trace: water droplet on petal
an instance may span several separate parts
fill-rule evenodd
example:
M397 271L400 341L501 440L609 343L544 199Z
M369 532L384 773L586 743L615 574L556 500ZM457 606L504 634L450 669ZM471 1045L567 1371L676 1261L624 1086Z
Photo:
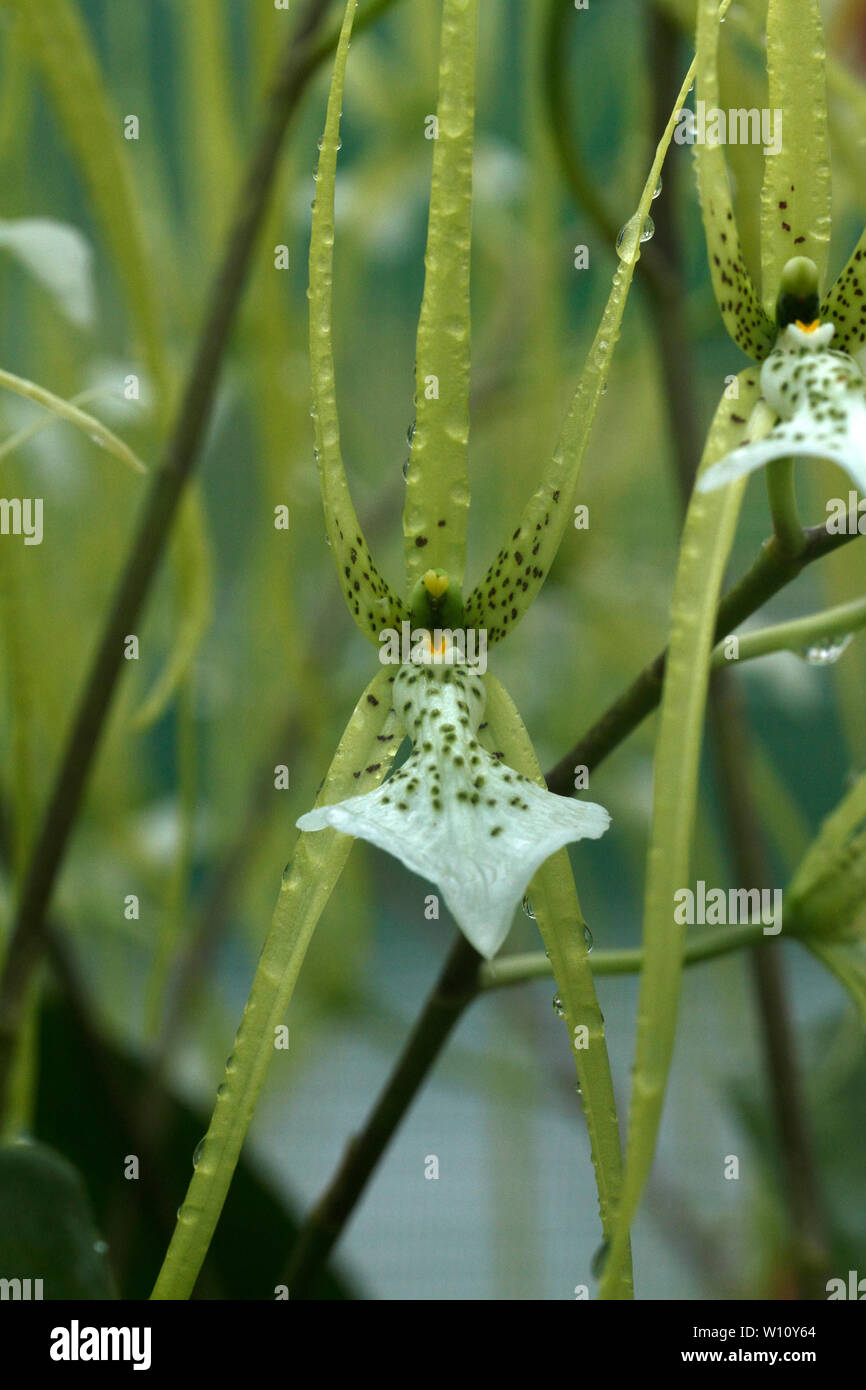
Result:
M402 466L402 475L404 480L408 480L410 464L410 459L407 457Z
M663 187L663 183L661 174L659 174L652 196L652 200L657 199L661 194Z
M330 537L329 537L326 532L325 537L325 542L328 547L331 548L331 542Z
M828 666L836 663L853 640L853 634L850 633L836 639L831 637L820 639L803 651L803 657L807 664L820 667Z
M617 238L616 249L619 256L623 259L630 258L633 254L638 240L643 243L651 239L655 231L653 219L648 215L640 225L639 213L635 213L622 228Z
M202 1138L199 1142L194 1151L192 1159L192 1163L193 1169L197 1167L202 1155L205 1146L206 1138Z
M565 1016L565 1009L560 996L558 994L554 995L552 1003L553 1009L556 1015L561 1018Z
M523 910L524 912L530 919L535 920L535 914L530 900L528 896L524 896L522 904Z
M584 941L587 953L591 952L593 948L593 936L588 926L584 925L583 935L584 937Z
M317 141L317 147L320 151L323 146L323 137L319 137Z

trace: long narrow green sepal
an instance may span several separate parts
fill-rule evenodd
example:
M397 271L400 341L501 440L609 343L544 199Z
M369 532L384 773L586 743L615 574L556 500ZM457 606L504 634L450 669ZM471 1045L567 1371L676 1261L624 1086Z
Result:
M615 1298L631 1228L652 1165L674 1046L686 929L674 919L675 893L688 885L692 837L696 816L700 756L709 671L720 590L746 483L741 478L719 492L693 492L685 524L672 606L671 628L655 756L653 825L647 865L643 938L644 958L638 1009L638 1022L625 1173L620 1206L599 1296ZM722 400L707 439L701 471L737 446L747 426L743 423L760 396L756 372L750 369L739 376L739 400Z
M210 1123L166 1256L151 1297L155 1299L185 1299L190 1297L216 1227L274 1049L275 1030L284 1019L312 934L350 852L352 839L335 831L299 837L293 858L285 871L274 914ZM319 801L374 787L384 778L402 737L390 702L393 675L382 670L365 690L349 721L320 792Z
M769 108L776 126L781 128L781 145L777 153L765 154L761 223L762 295L765 312L773 317L783 268L793 256L806 256L816 263L821 285L825 277L831 230L831 181L823 29L818 0L770 0L767 17L767 61L769 84Z
M477 0L443 0L438 102L425 267L425 284L417 337L415 422L403 520L409 592L428 568L443 569L456 584L462 584L470 491L467 465L470 369L470 267Z
M614 1092L605 1036L603 1016L597 998L584 935L585 928L567 851L561 850L546 861L536 873L529 888L533 912L553 969L579 1079L581 1099L587 1123L596 1178L603 1238L611 1240L622 1179L622 1155ZM491 740L506 762L522 775L544 786L544 781L531 741L513 701L498 681L487 672L487 718ZM630 1256L627 1251L619 1274L615 1297L627 1299L633 1297Z
M507 636L532 603L552 564L565 531L573 519L573 506L580 470L600 400L610 369L635 268L640 257L641 235L681 107L694 77L694 63L686 76L673 111L659 144L637 209L627 225L618 248L619 259L608 300L551 461L539 485L530 498L519 523L493 561L483 579L466 600L466 625L471 628L486 628L488 646Z
M726 327L737 346L758 362L771 350L775 335L773 320L764 311L743 259L731 198L722 144L699 140L695 146L698 183L709 265L716 299ZM699 0L697 34L697 94L707 111L719 108L719 88L717 66L719 25L730 0Z
M310 348L314 407L317 462L328 536L346 601L361 631L375 643L382 628L397 627L409 614L376 568L357 519L341 457L332 338L332 312L335 181L341 109L348 49L356 2L348 0L337 51L317 172L317 191L313 211L309 264L310 290Z

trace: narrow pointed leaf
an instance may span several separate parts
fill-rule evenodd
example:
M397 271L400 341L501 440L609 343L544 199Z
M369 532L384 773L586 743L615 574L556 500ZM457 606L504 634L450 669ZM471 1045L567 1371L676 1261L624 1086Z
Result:
M133 726L138 730L151 727L167 708L175 691L190 670L210 622L212 611L212 560L209 539L203 523L203 511L197 485L191 482L179 508L176 562L175 560L178 618L177 629L168 659L134 717Z
M137 473L146 473L147 467L129 447L100 421L71 402L24 378L0 369L0 386L28 399L43 407L59 418L68 422L92 438L95 443Z
M823 28L818 0L770 0L767 17L767 61L769 84L769 108L776 123L781 123L781 147L778 153L765 155L761 224L762 294L765 313L773 317L782 269L791 257L803 255L815 261L823 285L829 248L831 225L831 182Z
M152 1295L154 1299L185 1299L191 1295L219 1217L274 1049L274 1030L284 1019L312 934L350 852L352 840L332 830L324 834L299 836L293 858L285 869L275 911L205 1140L168 1250ZM391 705L392 673L381 671L361 697L346 728L320 792L319 801L370 788L383 779L401 739Z
M148 361L148 368L161 389L168 384L160 313L154 292L160 278L151 272L140 200L134 187L120 117L112 107L87 28L72 0L42 0L36 5L27 0L0 0L0 9L15 16L25 42L41 74L57 115L57 128L74 155L121 278Z
M424 285L416 348L416 411L403 520L409 593L427 568L442 568L459 585L463 579L469 498L467 458L469 426L470 343L470 266L475 62L478 19L477 0L444 0L441 34L437 137L433 143L433 164Z
M719 596L746 482L740 480L720 492L693 492L686 520L672 605L671 628L655 754L653 823L648 859L643 938L644 964L641 980L625 1174L614 1236L606 1261L600 1296L614 1299L628 1246L629 1232L652 1166L674 1046L686 929L674 919L674 893L688 885L709 668ZM701 464L702 470L735 446L746 426L741 422L759 397L757 373L751 368L739 376L739 400L722 400L711 427Z
M356 0L348 0L338 45L317 172L317 189L313 213L309 261L310 291L310 347L318 469L328 536L346 601L360 629L374 643L383 627L395 627L408 616L402 601L394 594L373 563L352 502L341 456L332 339L332 311L335 180L341 109L347 56Z
M866 1030L866 941L862 938L851 941L808 938L804 943L812 953L839 981L848 992L857 1009L861 1024Z
M686 76L673 111L659 144L637 208L627 225L619 251L620 258L602 319L575 392L553 457L536 491L532 494L516 529L511 533L482 580L466 600L466 626L486 629L488 646L506 637L533 601L552 564L566 528L571 524L579 473L599 403L610 369L635 268L640 256L640 231L644 226L680 109L694 77L694 63Z
M535 919L552 966L580 1084L581 1101L587 1121L597 1186L603 1239L611 1240L622 1181L622 1154L614 1091L605 1037L603 1016L598 1002L585 939L585 928L567 850L560 850L542 865L531 882L530 895ZM486 713L491 740L511 767L544 787L544 780L528 733L511 698L499 682L488 672L485 679L488 695ZM627 1251L616 1287L617 1298L632 1297L631 1259Z
M694 144L702 215L713 287L720 312L730 335L745 353L757 361L762 360L772 347L775 335L774 323L764 310L743 259L733 207L722 145L701 141ZM728 7L729 0L698 0L697 51L697 96L708 110L719 107L719 89L717 65L719 24Z

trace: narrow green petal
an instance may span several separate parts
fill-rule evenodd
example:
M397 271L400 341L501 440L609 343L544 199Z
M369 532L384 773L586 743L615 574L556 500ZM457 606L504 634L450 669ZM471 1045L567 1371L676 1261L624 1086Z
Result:
M413 751L401 768L376 790L307 812L297 823L300 829L314 831L330 827L367 840L399 858L409 869L438 886L455 921L476 950L490 960L500 948L510 929L514 913L539 865L563 845L582 838L597 838L607 830L611 818L601 806L552 794L491 755L476 737L485 707L486 691L482 676L466 665L409 664L399 668L393 687L395 711L413 742Z
M609 371L636 265L640 257L640 230L644 227L679 112L694 78L694 63L686 76L666 128L661 138L637 209L624 230L623 240L618 248L620 257L603 315L567 415L556 450L536 491L532 494L516 529L511 533L483 579L466 600L466 625L471 628L486 628L488 646L506 637L534 600L552 564L565 531L573 521L573 509L580 468Z
M818 0L770 0L767 17L767 58L770 112L781 112L781 148L777 154L765 154L761 225L762 289L764 309L772 318L783 268L790 258L803 254L818 266L820 284L825 276L831 229L831 182L823 30Z
M700 141L695 144L698 183L709 265L716 299L728 332L741 349L756 361L760 361L772 347L775 335L773 320L764 311L743 259L731 198L722 145ZM717 66L719 24L728 7L729 0L698 0L697 51L697 96L708 110L719 107L719 88Z
M433 143L433 167L425 267L425 284L417 337L415 419L403 520L409 593L427 568L440 568L462 585L465 562L465 544L470 491L467 466L470 369L470 269L475 61L477 26L477 0L444 0L441 35L437 138Z
M285 870L273 918L209 1126L152 1298L176 1300L190 1298L216 1226L274 1049L274 1029L283 1022L312 934L350 852L351 840L332 831L322 835L299 837L293 858ZM318 799L348 794L351 788L369 788L382 780L400 742L389 693L393 674L380 671L362 695L345 730Z
M587 1122L598 1192L600 1215L604 1240L611 1240L622 1179L622 1157L614 1091L605 1038L604 1020L596 995L585 938L585 928L567 851L561 850L545 862L533 878L530 889L533 912L553 970L579 1079L581 1100ZM488 672L485 679L488 695L486 714L492 744L502 751L507 762L526 777L544 787L544 781L531 741L513 701L498 681ZM616 1298L632 1297L631 1261L627 1251L616 1288Z
M686 929L674 919L675 893L689 885L692 835L696 817L699 768L709 670L719 595L746 483L742 479L720 492L693 492L685 524L671 613L671 630L655 756L653 824L648 858L643 937L644 959L639 998L637 1034L625 1174L615 1233L605 1265L600 1296L614 1299L628 1246L629 1232L652 1166L676 1035L676 1022ZM739 401L721 401L709 434L702 461L704 469L736 445L745 427L741 421L758 399L757 373L751 369L739 375Z
M353 506L341 456L331 329L332 309L335 181L341 109L347 56L356 0L348 0L338 46L317 173L317 190L313 212L309 262L310 290L310 344L317 460L328 537L346 601L360 629L374 643L383 627L396 627L408 615L400 599L395 596L373 562Z
M822 320L830 320L835 324L834 347L850 353L858 352L866 343L866 230L864 230L845 267L823 301L820 312Z

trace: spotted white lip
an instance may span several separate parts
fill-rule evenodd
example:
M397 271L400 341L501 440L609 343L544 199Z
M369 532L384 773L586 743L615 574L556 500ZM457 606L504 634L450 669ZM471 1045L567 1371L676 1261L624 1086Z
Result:
M399 858L407 867L438 886L453 917L469 941L485 957L491 959L507 937L514 911L536 870L554 852L573 840L601 837L611 821L607 811L598 805L552 794L499 761L482 747L476 736L487 699L482 679L468 667L403 665L393 683L394 708L413 742L413 751L402 767L374 791L305 813L296 823L301 830L313 831L328 827L365 839Z
M780 419L764 437L745 443L708 468L696 483L699 491L711 491L776 459L806 457L830 460L845 469L861 493L866 493L866 380L853 357L828 347L834 331L832 322L814 326L788 324L762 366L760 381L764 399Z

